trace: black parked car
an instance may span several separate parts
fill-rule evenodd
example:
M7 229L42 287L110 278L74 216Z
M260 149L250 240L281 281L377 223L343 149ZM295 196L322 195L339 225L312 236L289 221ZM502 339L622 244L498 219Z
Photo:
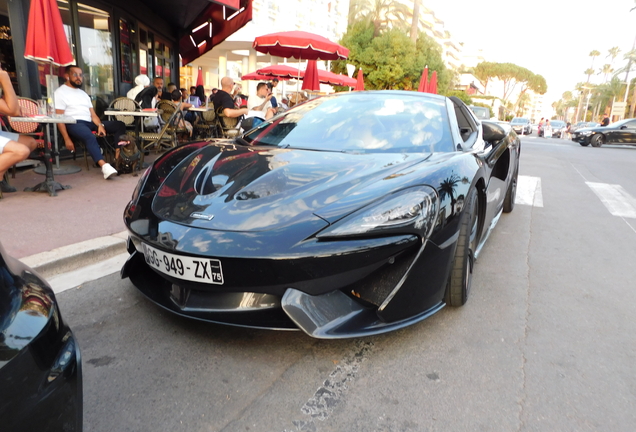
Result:
M0 244L0 431L49 432L82 430L82 378L79 346L71 331L62 318L53 293L49 285L29 268L6 254Z
M343 338L387 332L418 322L448 305L462 306L468 297L476 257L501 214L514 208L521 141L511 130L487 121L479 122L462 100L425 93L390 91L340 93L311 100L257 126L236 141L221 140L184 145L163 155L145 172L123 216L130 234L128 246L131 255L121 272L153 302L176 314L203 320L243 326L283 329L300 329L318 338Z
M603 144L619 144L636 145L636 119L625 119L610 124L604 127L600 126L579 129L572 134L572 140L577 142L582 146L586 146L590 144L594 147L599 147Z

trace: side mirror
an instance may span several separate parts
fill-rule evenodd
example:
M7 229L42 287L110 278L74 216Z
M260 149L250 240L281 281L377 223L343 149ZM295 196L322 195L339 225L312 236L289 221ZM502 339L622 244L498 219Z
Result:
M483 139L488 142L494 142L499 141L505 138L507 134L505 130L501 126L497 124L484 121L482 121Z
M621 130L626 129L628 128L626 127L628 126L624 125L620 127Z

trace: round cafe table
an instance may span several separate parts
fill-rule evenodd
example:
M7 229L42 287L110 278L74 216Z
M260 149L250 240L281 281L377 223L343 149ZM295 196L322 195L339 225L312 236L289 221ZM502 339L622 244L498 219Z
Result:
M33 187L27 187L24 191L43 192L48 192L50 196L57 196L57 191L72 188L68 185L62 185L58 182L54 180L53 169L53 161L51 153L51 129L55 128L55 124L63 123L64 124L73 124L77 122L74 118L61 114L54 114L50 116L39 115L22 117L11 117L11 122L26 122L43 124L46 131L44 149L44 162L46 167L45 174L45 180Z

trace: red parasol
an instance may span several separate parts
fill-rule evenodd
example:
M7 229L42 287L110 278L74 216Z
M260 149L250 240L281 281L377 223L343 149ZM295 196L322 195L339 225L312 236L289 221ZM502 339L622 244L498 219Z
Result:
M262 36L256 37L253 44L255 50L263 53L286 58L292 57L297 59L310 60L335 60L346 59L349 53L348 49L321 36L303 31L289 31L285 32L274 33Z
M301 88L303 90L316 91L320 90L320 84L317 65L315 60L309 60L304 74L303 80L303 84Z
M343 86L354 87L357 81L356 80L345 75L337 74L327 71L318 69L319 82L332 85Z
M427 92L428 90L428 68L427 65L423 71L420 82L418 88L418 92Z
M75 63L65 34L62 20L56 0L32 0L30 8L26 38L26 44L24 54L25 58L37 61L49 63L59 66L66 66Z
M302 78L304 72L299 70L298 68L293 67L282 64L268 66L257 70L256 71L257 74L264 75L270 78L276 77L280 79L280 78L291 79L297 79Z
M201 68L198 68L198 74L196 82L196 86L202 85L201 86L205 85L204 84L203 79L203 73Z
M437 94L437 71L433 71L432 73L431 80L428 86L428 92L430 93Z
M364 90L364 78L363 71L360 67L357 77L356 84L354 90L356 91L360 91Z
M241 77L241 80L268 81L270 80L274 77L273 76L260 74L258 72L254 72L252 73L246 74ZM276 76L278 77L275 77L281 81L285 81L291 79L287 77Z

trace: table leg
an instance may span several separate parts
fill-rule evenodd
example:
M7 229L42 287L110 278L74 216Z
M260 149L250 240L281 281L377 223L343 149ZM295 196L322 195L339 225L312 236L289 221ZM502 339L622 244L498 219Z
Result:
M53 169L53 160L50 149L52 144L50 138L50 131L49 127L51 126L55 127L55 125L47 124L46 127L46 140L44 150L44 161L46 168L45 179L46 180L32 187L28 187L23 190L33 192L48 192L50 196L57 196L57 190L63 190L72 188L68 185L62 185L58 182L54 180Z

